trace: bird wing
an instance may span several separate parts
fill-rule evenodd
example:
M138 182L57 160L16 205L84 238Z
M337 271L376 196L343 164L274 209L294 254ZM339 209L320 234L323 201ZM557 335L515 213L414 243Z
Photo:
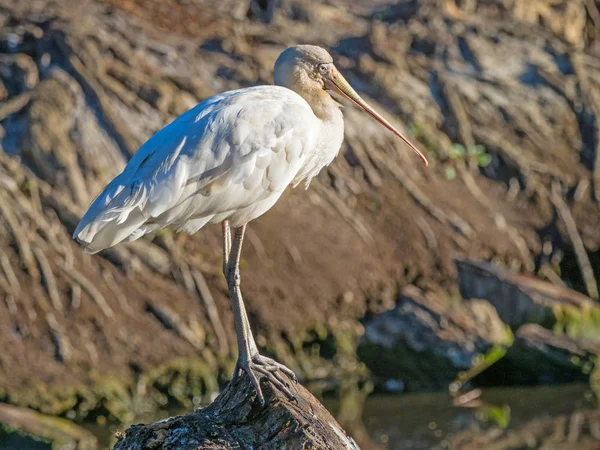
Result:
M307 149L314 145L315 116L307 103L291 90L274 86L263 86L232 91L209 98L181 116L152 136L134 155L121 174L116 177L94 201L75 230L74 237L92 252L111 246L128 237L144 223L158 223L160 227L181 222L187 218L220 213L246 207L270 194L283 190L292 180L299 169Z

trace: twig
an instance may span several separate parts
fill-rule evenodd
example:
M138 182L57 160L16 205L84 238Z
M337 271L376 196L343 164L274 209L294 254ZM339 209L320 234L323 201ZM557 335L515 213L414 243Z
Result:
M12 98L0 105L0 121L18 112L26 106L29 102L32 96L31 92L26 92Z
M589 100L589 103L596 118L600 117L600 95L598 94L596 89L592 88L588 70L586 68L587 61L584 62L584 58L580 53L575 53L572 57L572 63L582 91ZM594 199L598 202L600 201L600 130L597 126L595 131L596 142L594 166L592 175Z
M191 273L195 281L198 293L206 308L207 313L212 326L217 338L219 345L219 352L223 355L229 355L229 345L226 333L220 318L219 312L209 287L202 273L196 269L192 269Z
M572 444L578 441L581 434L585 419L583 412L577 411L572 413L569 419L567 441L568 443Z
M560 277L551 267L549 264L544 264L539 269L538 273L543 276L552 283L556 285L565 288L569 287L567 285Z
M18 313L18 308L14 298L12 295L5 295L4 298L6 305L10 315L14 317L16 317ZM4 280L0 280L0 285L4 285Z
M246 234L248 239L256 251L256 253L261 262L267 261L268 257L264 247L258 235L254 231L251 227L247 227Z
M445 3L445 9L447 14L453 19L457 21L462 21L466 19L466 16L461 10L456 3L456 0L445 0L444 5Z
M437 249L437 240L434 232L427 222L423 217L417 217L415 221L418 226L422 232L427 242L428 248L433 249Z
M477 388L458 396L453 399L453 405L459 407L477 407L481 405L481 402L477 402L479 401L482 394L482 389Z
M195 292L196 286L190 269L187 263L183 262L178 263L179 268L185 288L191 293Z
M460 233L467 237L474 235L474 230L467 222L453 213L446 213L435 205L427 196L410 178L403 169L390 158L380 154L382 152L373 152L372 157L379 158L401 185L406 189L416 202L441 223L450 225Z
M467 148L475 145L471 123L462 99L455 87L444 82L444 89L449 105L453 111L458 124L458 129L460 137ZM437 80L441 82L440 78Z
M47 313L46 319L50 329L52 341L55 347L55 357L60 362L64 362L69 360L72 353L72 347L66 335L64 327L58 322L52 313Z
M147 311L153 315L168 329L175 331L180 336L189 342L195 349L202 350L204 347L204 342L198 338L198 336L187 326L182 318L174 311L164 305L158 306L150 302L147 302L146 307Z
M10 202L6 196L0 190L0 212L5 218L6 222L12 233L16 243L19 249L19 253L31 277L36 280L40 280L40 274L36 265L31 248L28 240L22 231L18 221L9 207Z
M494 218L497 225L502 229L506 229L508 234L510 235L510 229L504 217L501 213L495 211L491 205L489 199L479 187L472 173L468 170L464 164L458 166L461 177L466 186L473 196L485 210L487 210ZM523 239L518 234L518 242L514 238L513 240L521 252L527 262L533 264L533 261L526 245L524 250L521 248Z
M21 287L8 257L6 253L2 253L0 256L0 264L3 269L13 293L17 296L21 293Z
M294 264L298 265L302 264L302 256L297 246L292 243L285 242L284 244L286 249L291 257Z
M136 140L132 137L127 129L113 112L110 106L110 102L102 87L88 70L80 59L75 53L71 51L67 44L60 39L56 39L55 41L79 79L80 83L95 97L103 115L108 118L107 126L112 128L113 135L126 156L131 156L138 146Z
M343 201L336 197L335 192L327 188L317 179L313 181L312 186L318 193L326 198L330 203L366 243L373 244L374 240L370 231L366 223L351 210Z
M63 305L58 290L55 278L48 260L42 250L36 246L33 246L32 249L34 254L38 261L46 288L54 309L58 311L63 311Z
M112 274L108 269L102 270L102 275L109 289L118 300L122 310L128 314L133 316L134 312L129 303L126 296L120 288L118 283Z
M59 264L58 267L66 274L82 287L99 307L106 317L110 318L114 318L114 312L98 289L86 277L73 267L68 267Z
M576 203L581 202L585 199L586 194L590 185L590 180L586 178L582 178L578 183L575 192L573 196L573 198Z
M586 6L589 14L593 22L596 29L600 29L600 13L596 5L594 0L586 0Z
M71 289L71 306L73 309L77 309L80 307L81 303L81 294L82 290L80 285L77 283L73 283Z
M361 166L368 181L375 187L379 187L382 183L382 179L374 165L372 163L360 139L353 139L350 147L355 156L358 160Z
M599 297L598 287L596 282L591 264L581 237L578 231L576 223L572 216L568 206L562 196L560 186L558 182L552 182L552 192L550 198L565 226L568 234L573 246L579 266L581 270L588 294L591 298L597 300Z
M352 193L357 196L363 193L364 190L360 183L353 178L356 172L355 168L353 168L348 164L341 164L334 162L327 168L328 172L334 180L341 179ZM378 169L374 166L374 170Z
M501 230L505 230L509 237L515 245L522 257L526 269L530 272L535 271L535 263L528 246L525 240L518 231L516 227L508 224L505 217L500 213L492 213L493 215L496 226Z

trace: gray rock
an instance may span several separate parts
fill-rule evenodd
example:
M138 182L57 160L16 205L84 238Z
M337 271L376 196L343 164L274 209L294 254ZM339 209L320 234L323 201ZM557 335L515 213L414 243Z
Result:
M508 328L500 319L493 306L484 300L475 300L468 302L439 297L430 293L425 294L413 285L403 289L402 295L394 309L376 316L365 325L365 332L358 350L360 357L374 374L381 377L402 380L408 389L417 389L427 386L445 385L454 379L460 372L471 368L479 356L486 353L495 346L509 346L512 342L512 334Z

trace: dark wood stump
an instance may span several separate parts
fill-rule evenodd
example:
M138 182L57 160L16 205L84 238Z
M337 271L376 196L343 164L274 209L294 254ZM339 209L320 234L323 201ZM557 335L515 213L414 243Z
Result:
M211 405L186 415L174 417L147 425L135 425L128 429L115 445L114 450L164 450L238 449L359 449L358 445L344 431L320 402L298 383L290 387L296 396L296 400L290 400L268 383L262 383L265 400L265 405L261 406L247 376L242 376L234 383L230 383Z

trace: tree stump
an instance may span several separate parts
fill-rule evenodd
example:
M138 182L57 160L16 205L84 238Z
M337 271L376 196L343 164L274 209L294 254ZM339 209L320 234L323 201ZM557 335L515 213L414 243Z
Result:
M248 377L244 375L228 385L212 404L205 408L183 416L174 417L147 425L134 425L126 431L125 436L119 438L113 450L139 450L260 449L359 449L358 445L344 431L320 402L299 384L292 383L291 390L296 396L295 400L290 400L266 381L262 383L265 405L260 405Z

